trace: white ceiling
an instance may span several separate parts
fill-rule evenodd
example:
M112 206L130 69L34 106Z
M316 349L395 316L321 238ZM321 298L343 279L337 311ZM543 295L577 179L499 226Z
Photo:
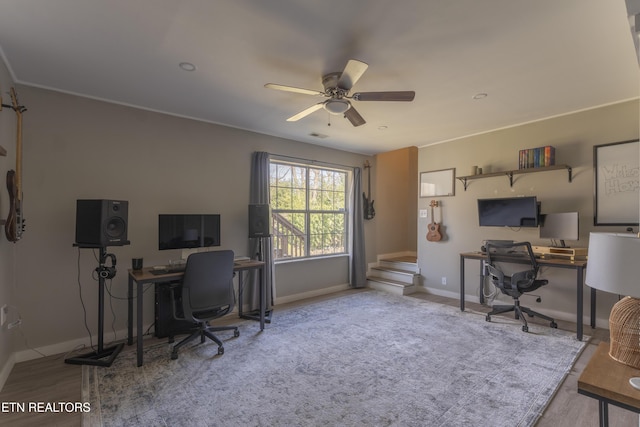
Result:
M638 63L624 0L267 0L2 0L0 7L0 50L16 82L240 128L275 136L370 154L416 145L422 146L639 97ZM350 57L369 63L369 68L351 91L416 90L414 102L353 102L367 123L357 128L340 116L330 116L322 109L295 123L285 119L322 100L312 96L265 89L263 84L270 82L322 91L321 75L342 70ZM178 65L185 60L197 66L194 72L182 71ZM489 94L485 99L472 99L478 93ZM327 135L324 139L310 136L311 132Z

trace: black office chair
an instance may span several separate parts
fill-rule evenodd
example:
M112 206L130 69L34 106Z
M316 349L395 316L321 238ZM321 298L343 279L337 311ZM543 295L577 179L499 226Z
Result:
M234 252L229 250L196 253L192 254L188 257L182 284L181 302L177 301L173 291L171 294L174 319L192 321L198 324L198 329L173 347L171 359L177 359L179 348L199 336L203 344L206 336L218 344L218 355L224 354L223 342L212 332L217 331L234 330L234 338L239 336L238 326L215 327L209 326L208 321L222 317L233 310L235 302L235 295L233 290L234 262ZM177 312L178 304L181 304L184 316L180 317ZM173 340L173 336L169 336L169 343Z
M556 320L520 305L519 297L525 293L534 291L547 284L548 280L537 279L539 267L529 242L506 243L494 243L488 242L486 246L487 259L485 264L491 282L504 293L512 297L514 305L494 305L491 312L486 315L486 321L491 321L491 315L514 311L516 319L520 319L523 323L522 330L528 333L528 324L523 312L531 317L535 316L550 321L551 328L557 328ZM530 263L531 268L525 271L517 272L508 277L497 265L499 255L526 258Z

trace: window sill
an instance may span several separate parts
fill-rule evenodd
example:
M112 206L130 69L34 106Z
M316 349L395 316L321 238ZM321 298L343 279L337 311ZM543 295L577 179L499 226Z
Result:
M301 262L330 259L335 258L349 257L349 254L336 254L334 255L326 255L311 257L298 258L284 259L275 260L274 262L276 265L281 264L285 264Z

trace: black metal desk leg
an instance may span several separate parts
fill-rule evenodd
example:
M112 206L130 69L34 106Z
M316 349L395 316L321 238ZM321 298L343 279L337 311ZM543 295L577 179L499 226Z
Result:
M464 262L465 264L465 259L461 254L460 259L460 310L463 311L465 310L465 267Z
M133 279L129 274L128 281L128 311L127 334L127 345L133 345Z
M137 286L137 307L136 311L137 323L137 349L136 347L137 355L137 365L138 367L142 366L143 362L143 285L138 283Z
M608 405L606 401L601 399L599 399L599 423L600 427L608 427Z
M581 267L576 270L577 280L576 279L577 290L577 340L582 342L583 336L583 288L584 284L583 275L584 270Z
M485 275L484 260L480 260L480 270L479 275L480 279L479 286L479 300L480 304L484 305L485 301L484 296L484 285L485 279L484 281Z
M239 271L238 272L238 315L241 319L243 315L243 301L244 303L243 296L243 273L245 273L241 270Z
M264 279L264 266L259 269L259 278L260 284L259 282L260 294L260 330L263 331L265 323L266 299L266 285Z

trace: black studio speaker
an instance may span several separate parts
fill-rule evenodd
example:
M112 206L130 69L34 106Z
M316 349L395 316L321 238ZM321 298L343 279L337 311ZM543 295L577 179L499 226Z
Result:
M128 219L128 201L122 201L98 199L99 200L77 200L76 215L76 244L100 247L128 245L130 243L127 239Z
M271 235L271 210L269 204L249 204L249 237L252 238L267 237Z

